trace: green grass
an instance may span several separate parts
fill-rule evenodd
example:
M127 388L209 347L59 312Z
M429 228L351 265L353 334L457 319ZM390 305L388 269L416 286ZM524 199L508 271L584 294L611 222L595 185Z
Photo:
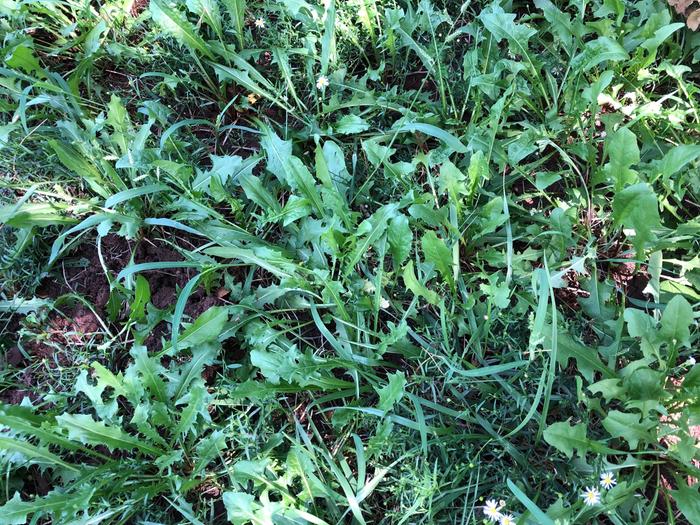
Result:
M700 295L700 119L697 103L700 38L664 0L390 1L111 0L0 1L0 171L0 464L0 524L89 524L474 524L488 522L487 500L494 500L503 525L510 514L518 524L700 524L698 448L700 369L695 363ZM581 493L598 486L601 501L587 506ZM617 486L606 490L598 482L602 473L613 472Z

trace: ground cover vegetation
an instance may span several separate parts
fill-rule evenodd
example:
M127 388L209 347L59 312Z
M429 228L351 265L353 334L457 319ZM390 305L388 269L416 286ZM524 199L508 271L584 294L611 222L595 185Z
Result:
M621 524L700 523L700 366L696 365L700 294L700 74L700 4L685 0L537 0L532 1L374 0L0 0L0 330L0 524L414 524L418 523Z

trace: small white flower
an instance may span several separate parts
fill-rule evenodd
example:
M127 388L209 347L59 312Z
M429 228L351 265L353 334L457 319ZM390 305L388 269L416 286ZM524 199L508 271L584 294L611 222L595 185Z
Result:
M363 287L363 291L368 294L373 294L376 290L375 285L370 281L365 279Z
M500 525L515 525L515 520L513 516L514 515L508 514L509 515L504 514L500 516L500 522L499 520Z
M389 308L390 304L390 302L386 299L383 297L380 298L380 302L379 304L380 308L385 309Z
M329 80L326 76L322 75L317 79L316 85L316 89L322 90L329 86Z
M257 18L254 23L254 24L256 28L261 29L265 28L265 26L266 24L264 19L262 18Z
M498 503L494 500L487 500L483 508L484 513L491 521L495 522L501 519L501 515L499 509L501 508Z
M688 358L685 364L690 367L694 366L696 363L696 359L692 356Z
M592 506L600 503L600 492L597 488L593 487L586 487L585 491L582 493L581 497L583 498L584 502L587 506Z
M617 482L612 472L606 472L600 475L600 485L607 490L608 490L615 486Z

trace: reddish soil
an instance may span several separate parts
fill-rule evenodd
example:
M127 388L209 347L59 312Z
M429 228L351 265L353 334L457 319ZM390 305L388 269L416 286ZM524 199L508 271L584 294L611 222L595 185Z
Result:
M269 51L265 51L261 53L260 54L256 62L259 65L264 67L269 66L272 62L272 53Z
M411 72L405 75L404 85L404 89L409 90L414 90L416 91L421 90L430 96L431 100L437 100L439 95L437 86L429 76L427 71L422 70Z
M40 297L56 298L67 293L75 293L86 297L100 314L105 307L110 297L110 286L102 267L95 243L83 242L71 258L66 258L56 270L58 279L49 278L43 283L37 292ZM102 258L113 279L127 265L133 253L134 263L183 261L183 257L173 248L162 241L145 239L136 244L115 235L109 235L102 239ZM148 280L151 292L151 302L159 309L168 308L176 302L178 293L197 272L193 268L175 268L145 272L141 274ZM198 289L191 295L184 313L194 317L220 301L217 295L205 295L204 290ZM177 240L183 249L191 249L197 246L189 239L181 238ZM91 322L84 318L73 319L79 323ZM80 325L74 330L85 332Z
M15 379L21 386L0 392L0 398L9 403L20 403L24 395L37 400L35 390L43 381L41 368L35 364L42 363L51 368L58 366L71 366L70 348L101 340L102 334L101 322L109 323L105 310L110 297L110 285L104 273L95 242L84 241L55 267L52 275L45 279L37 291L37 296L55 299L67 294L78 294L89 300L98 316L85 306L63 307L50 313L41 338L24 337L21 344L28 358L15 345L6 351L7 364L20 371ZM102 261L113 279L129 262L132 256L135 263L180 261L184 258L172 247L162 241L145 239L138 243L128 241L116 235L110 235L103 238L101 243ZM159 309L171 308L177 300L178 293L197 272L191 268L176 268L142 273L149 283L152 304ZM206 310L222 301L220 294L209 295L202 287L192 292L184 312L191 318L195 318ZM159 350L162 335L167 337L169 327L163 322L158 325L145 342L149 350ZM112 327L116 333L120 330L121 321L128 316L128 308L123 304L119 317ZM177 238L178 245L187 250L196 247L193 239ZM12 319L15 332L19 332L20 325L18 319ZM67 351L56 352L55 346Z
M8 404L21 404L24 397L28 397L33 400L36 396L31 389L35 386L35 382L34 378L29 370L25 370L20 377L21 382L27 388L18 388L8 389L3 392L1 397L2 401Z
M650 280L650 276L646 265L637 266L633 261L621 263L617 262L607 262L603 261L600 265L606 276L614 281L617 289L622 290L626 296L635 299L642 301L647 301L652 298L643 292ZM622 243L616 243L608 253L598 254L599 258L603 259L607 258L628 259L634 258L634 254L629 250L629 246Z
M75 293L85 296L99 310L103 309L109 298L110 288L103 271L95 244L87 241L81 244L72 256L61 261L54 269L55 276L47 278L37 290L37 294L41 297L55 298L68 293ZM115 275L128 264L131 253L131 244L121 237L113 234L102 238L102 257L108 270Z
M149 0L133 0L130 10L130 15L135 18L139 16L147 7L149 3Z
M0 399L8 403L19 404L25 396L33 400L39 399L38 391L46 378L44 378L46 368L69 367L72 363L70 348L86 344L91 340L101 340L102 331L98 320L93 312L82 306L66 309L62 313L56 310L50 314L45 331L46 340L24 336L19 342L24 352L20 351L19 346L12 346L6 353L7 364L14 368L22 371L15 379L23 386L16 388L8 389L0 394ZM67 350L56 352L56 346Z

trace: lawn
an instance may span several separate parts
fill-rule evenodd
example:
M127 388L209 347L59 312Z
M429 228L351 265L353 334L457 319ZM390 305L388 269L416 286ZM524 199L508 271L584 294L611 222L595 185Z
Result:
M607 525L700 524L700 352L700 22L699 0L0 0L0 525L215 525L390 524Z

